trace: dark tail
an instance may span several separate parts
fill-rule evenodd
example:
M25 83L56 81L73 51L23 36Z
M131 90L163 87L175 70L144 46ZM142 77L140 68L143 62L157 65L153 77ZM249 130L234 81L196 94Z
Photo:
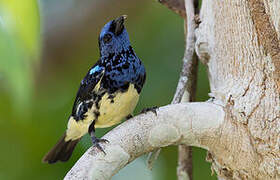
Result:
M72 140L74 141L68 140L70 141L65 141L66 133L64 133L64 134L54 147L45 155L42 161L45 163L49 163L50 164L58 162L56 161L61 161L65 162L66 161L70 158L73 151L77 143L78 143L80 139Z

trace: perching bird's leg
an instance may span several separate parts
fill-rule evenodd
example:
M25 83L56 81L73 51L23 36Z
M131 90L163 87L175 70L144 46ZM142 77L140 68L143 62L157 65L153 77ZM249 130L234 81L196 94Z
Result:
M95 130L94 125L95 123L93 122L90 126L88 131L91 137L94 148L95 147L101 151L106 155L105 151L103 149L100 145L99 143L108 143L109 141L105 139L100 139L95 136Z
M95 136L94 132L92 132L90 133L93 145L94 146L101 151L106 155L105 151L103 149L100 145L99 143L104 143L102 142L108 143L109 141L105 139L100 139L96 137Z
M153 106L155 107L145 108L141 111L141 113L145 113L150 111L154 113L156 115L157 115L157 111L156 111L158 107L157 106Z

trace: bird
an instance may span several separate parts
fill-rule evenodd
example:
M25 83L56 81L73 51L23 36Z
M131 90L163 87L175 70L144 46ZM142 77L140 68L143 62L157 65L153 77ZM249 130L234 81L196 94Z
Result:
M94 146L105 154L107 154L99 144L105 142L109 142L105 139L100 139L95 136L95 128L103 128L112 126L121 122L122 119L131 117L134 110L138 102L139 96L146 79L146 73L145 68L142 62L137 56L130 43L128 33L124 25L124 22L127 16L123 15L113 20L112 20L105 24L101 31L98 39L100 55L99 59L89 70L81 82L74 103L70 117L69 117L66 131L57 143L43 158L43 162L51 164L59 161L64 162L70 158L75 147L84 135L88 133L91 137L92 142Z

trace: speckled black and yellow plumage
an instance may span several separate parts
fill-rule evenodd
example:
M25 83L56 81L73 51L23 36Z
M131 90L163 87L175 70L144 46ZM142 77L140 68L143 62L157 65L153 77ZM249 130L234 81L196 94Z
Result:
M69 118L67 129L63 136L50 152L44 157L43 161L49 163L54 163L58 161L67 161L70 157L76 144L78 143L81 137L87 133L91 134L93 145L103 151L101 147L98 143L105 140L96 138L94 134L95 128L102 128L114 125L118 123L124 118L130 115L133 111L138 101L139 95L144 84L146 75L144 66L133 50L130 44L128 34L123 24L124 22L125 16L121 16L105 25L100 34L99 40L100 54L100 58L97 62L88 72L81 82L73 107L71 116Z

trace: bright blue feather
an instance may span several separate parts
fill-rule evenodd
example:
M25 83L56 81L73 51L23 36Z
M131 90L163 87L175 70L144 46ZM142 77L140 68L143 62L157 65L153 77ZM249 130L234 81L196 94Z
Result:
M97 65L98 66L96 66L90 70L89 74L91 75L101 70L102 68L101 67Z

